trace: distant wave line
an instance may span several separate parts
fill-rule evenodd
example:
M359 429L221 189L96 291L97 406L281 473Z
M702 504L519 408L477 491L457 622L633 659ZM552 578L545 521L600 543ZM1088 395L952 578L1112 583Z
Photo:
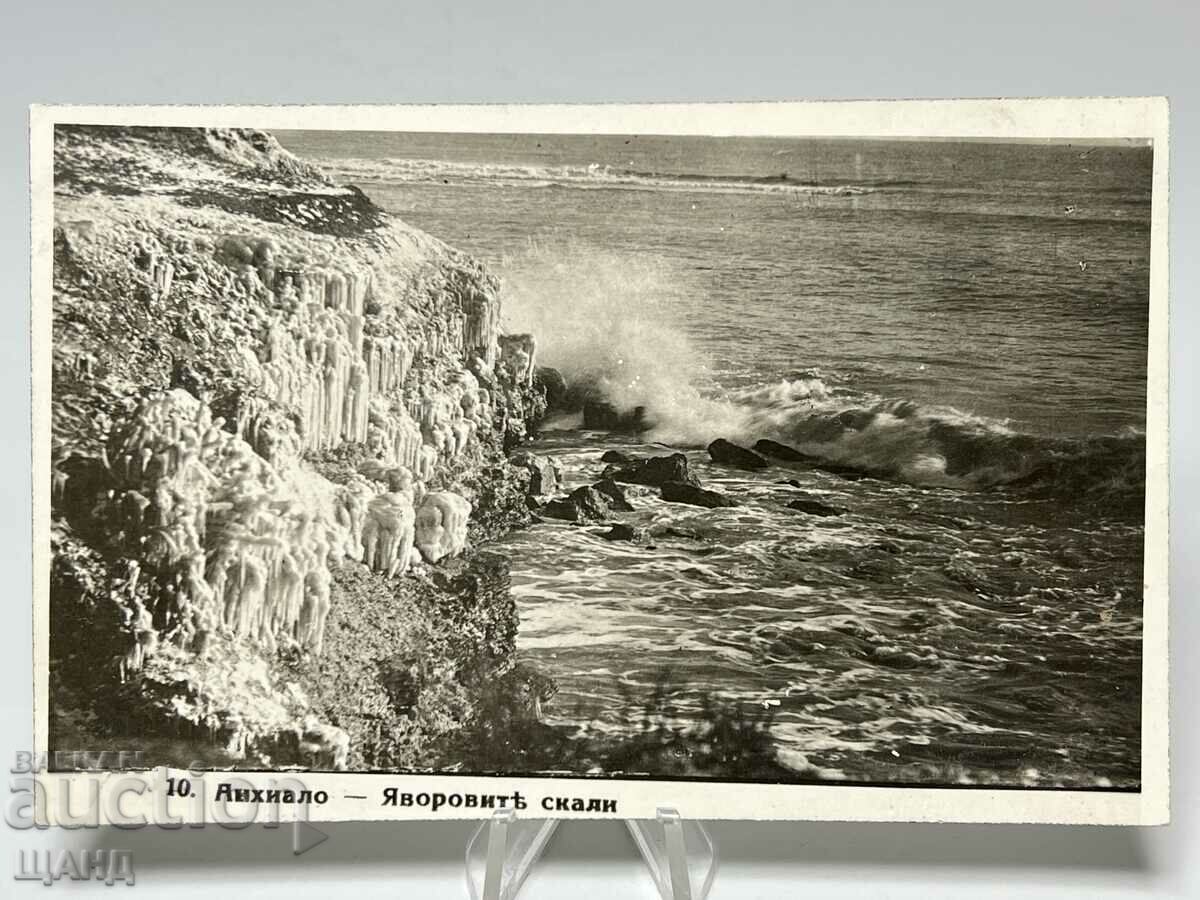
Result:
M920 186L921 182L908 180L855 183L822 183L796 177L786 172L768 175L740 174L655 173L598 164L545 166L513 164L464 163L440 160L392 158L371 159L351 158L325 158L316 161L324 168L348 179L418 183L482 183L530 187L628 188L654 190L742 192L772 192L850 196L872 193L882 189Z

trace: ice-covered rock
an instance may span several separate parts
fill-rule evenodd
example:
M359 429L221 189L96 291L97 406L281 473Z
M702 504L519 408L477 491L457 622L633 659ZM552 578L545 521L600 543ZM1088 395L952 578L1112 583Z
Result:
M427 494L421 500L415 519L416 545L422 556L428 563L437 563L443 558L461 553L466 546L467 536L467 526L472 507L466 499L452 492L441 491Z
M472 508L464 498L429 486L473 483L534 415L536 344L529 335L507 336L501 361L499 284L478 262L387 215L355 189L342 186L286 152L270 136L249 130L131 129L82 126L55 130L55 155L64 164L55 183L54 281L56 322L52 517L82 545L137 561L153 588L137 609L125 598L120 637L131 646L111 659L124 678L183 671L189 681L171 699L178 716L195 723L219 719L235 753L297 716L298 705L282 695L265 718L276 649L323 652L329 614L340 601L332 572L379 581L362 566L340 567L341 559L359 560L382 576L404 574L416 548L430 561L463 552ZM230 660L256 664L255 690L245 692L224 667Z
M500 361L505 365L515 383L532 386L536 367L536 341L531 334L511 334L499 336Z
M223 420L213 418L207 406L185 391L179 389L145 399L112 431L106 457L117 486L108 502L121 529L118 536L158 570L175 592L163 614L169 626L194 637L204 616L235 635L247 636L273 649L280 637L288 637L319 653L328 606L329 556L344 552L356 527L353 501L346 499L340 510L331 498L308 497L240 438L222 428Z

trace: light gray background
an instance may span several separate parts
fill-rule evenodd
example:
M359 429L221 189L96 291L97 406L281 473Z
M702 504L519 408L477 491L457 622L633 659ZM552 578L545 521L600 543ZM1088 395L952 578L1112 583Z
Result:
M0 635L4 675L0 758L31 744L27 107L31 103L243 103L558 102L1112 95L1168 95L1171 99L1172 525L1173 826L1158 829L726 823L714 826L723 857L714 898L822 897L936 898L1200 897L1197 828L1197 561L1197 418L1192 397L1197 375L1196 249L1200 244L1200 200L1194 166L1200 137L1195 5L1186 3L1036 2L761 3L554 2L526 4L357 2L64 3L31 1L2 6L0 185L0 245L9 299L0 306L0 362L4 431L0 443L0 557L9 594ZM325 826L331 840L295 859L286 830L41 834L0 828L0 896L43 891L40 883L12 882L16 849L51 846L132 847L139 889L147 896L325 898L352 889L358 898L462 897L461 856L470 825L434 823ZM624 829L613 823L576 823L562 829L522 897L655 897Z

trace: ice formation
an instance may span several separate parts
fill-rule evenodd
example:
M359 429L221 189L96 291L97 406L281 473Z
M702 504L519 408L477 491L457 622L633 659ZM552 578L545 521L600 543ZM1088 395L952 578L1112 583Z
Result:
M390 577L407 571L414 543L414 517L413 498L410 491L398 490L378 495L370 501L363 531L362 543L364 550L364 561L369 567Z
M145 399L110 436L106 458L116 485L107 501L120 527L118 538L133 546L170 587L170 599L145 615L164 628L182 635L184 642L201 649L213 630L252 639L272 650L283 640L320 654L331 601L331 564L342 558L356 559L389 578L407 572L415 543L430 563L463 551L471 504L451 491L425 495L421 481L431 475L440 451L432 445L417 442L417 471L384 459L370 460L359 475L337 488L296 468L295 457L275 455L287 465L281 469L255 450L256 445L226 430L205 404L181 388ZM286 445L294 435L285 424L277 424L272 446ZM124 666L138 669L145 650L140 643ZM260 420L248 437L261 444L265 427ZM449 410L454 404L433 404L439 409ZM134 632L150 629L139 621ZM455 452L444 440L441 450ZM414 510L420 496L420 516Z
M467 524L471 511L471 504L461 496L451 492L433 492L425 495L417 511L415 521L416 547L427 562L436 563L444 557L454 555L462 551L467 540Z
M512 334L499 336L500 359L508 368L515 382L520 385L531 386L536 368L536 342L532 334Z
M383 328L368 323L377 285L372 268L311 263L308 247L281 247L271 240L227 236L214 241L181 242L187 252L211 253L227 289L259 299L270 310L261 339L225 348L235 369L245 375L251 387L240 396L229 428L198 399L182 389L146 398L109 440L108 461L118 487L109 499L120 520L123 538L134 543L171 586L174 600L152 611L154 622L202 648L214 630L250 638L272 649L284 641L320 653L330 602L330 561L352 558L389 577L407 572L416 546L430 563L463 550L471 504L450 492L425 493L440 464L465 453L481 427L491 427L491 395L468 370L439 376L418 361L456 350L487 374L500 352L497 304L484 291L458 283L458 308L443 322L393 316ZM345 443L363 443L372 456L357 479L316 499L299 485L302 454L332 450ZM169 293L176 268L169 257L172 240L148 235L137 245L135 259L161 297ZM528 335L503 338L503 357L516 380L532 378L534 346ZM127 662L140 665L140 651ZM189 273L204 268L183 264Z
M303 450L327 450L345 441L363 442L367 440L369 403L374 383L381 392L395 388L405 375L410 354L397 341L373 342L364 355L364 305L370 274L322 269L300 272L263 269L277 281L280 304L284 310L295 310L291 316L278 315L272 324L260 357L246 361L264 398L299 412Z
M500 337L499 284L477 262L381 212L356 190L338 186L311 166L291 158L265 134L206 131L207 152L190 132L132 134L79 129L56 132L56 153L72 161L55 185L55 378L52 500L56 519L103 545L103 555L128 559L145 574L117 599L127 641L111 660L123 679L140 670L149 681L183 671L192 679L170 697L175 714L194 723L220 721L236 754L256 739L292 730L305 752L343 766L347 753L346 734L298 717L306 706L276 684L272 651L283 648L322 653L340 566L363 566L388 579L463 551L472 506L445 486L471 482L528 408L517 387L531 384L535 347L529 336ZM115 196L93 187L118 175L124 190Z
M348 528L328 510L313 509L282 476L245 441L225 430L205 404L181 389L143 399L126 423L112 432L107 449L108 466L118 486L108 499L121 527L120 538L136 547L172 589L170 599L153 611L155 621L193 641L214 628L251 638L273 648L281 636L319 653L329 601L329 557L337 548L345 548Z

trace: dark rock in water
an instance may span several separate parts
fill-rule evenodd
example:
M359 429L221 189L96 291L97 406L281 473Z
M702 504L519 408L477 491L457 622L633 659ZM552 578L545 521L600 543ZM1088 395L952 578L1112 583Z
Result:
M822 502L810 499L797 499L790 501L787 505L788 508L800 511L811 515L822 516L834 516L842 514L846 510Z
M652 457L639 461L635 465L612 472L612 479L621 482L660 486L667 482L680 482L698 487L700 482L698 478L689 472L687 458L683 453L676 453L666 456Z
M625 523L615 523L608 532L602 535L606 540L613 541L628 541L638 543L644 543L648 538L647 531Z
M558 370L551 367L540 366L535 369L534 376L535 387L539 387L544 391L548 410L556 410L564 408L568 392L568 386L563 376Z
M711 508L733 507L739 505L736 500L724 494L702 488L695 484L676 481L666 481L661 486L662 498L669 502L681 503Z
M1060 548L1055 555L1058 561L1064 566L1075 569L1080 569L1085 568L1088 564L1086 558L1079 551L1069 548Z
M562 407L565 411L574 412L580 411L588 402L596 400L603 400L604 390L598 382L587 376L575 375L567 386L567 392L562 403Z
M527 493L532 496L544 496L552 494L561 487L561 471L557 462L551 458L528 452L522 452L513 456L510 461L514 465L529 471L530 479Z
M815 463L820 462L818 458L802 452L781 443L771 440L763 439L756 442L753 449L758 453L770 457L787 461Z
M610 463L623 467L629 467L635 465L641 461L641 458L616 450L611 449L604 452L600 458L601 462Z
M623 488L610 478L605 478L592 485L596 490L605 496L612 509L620 511L630 511L634 509L627 497Z
M549 517L580 523L595 522L604 522L609 518L610 508L605 496L591 486L584 486L577 489L567 496L554 499L542 507L542 514Z
M614 406L606 401L594 399L587 399L583 405L583 427L595 429L613 429L619 419L619 414Z
M754 451L769 457L786 461L804 463L815 469L836 475L846 480L858 480L872 475L872 471L850 465L827 462L818 457L800 451L775 441L763 439L755 442Z
M751 450L739 446L724 439L718 439L709 444L707 449L710 456L714 461L744 469L760 469L768 467L769 463L763 457Z
M618 432L640 432L648 430L650 426L645 420L645 406L638 406L628 411L621 411L608 401L596 399L588 399L583 406L583 427L588 429L603 430Z

